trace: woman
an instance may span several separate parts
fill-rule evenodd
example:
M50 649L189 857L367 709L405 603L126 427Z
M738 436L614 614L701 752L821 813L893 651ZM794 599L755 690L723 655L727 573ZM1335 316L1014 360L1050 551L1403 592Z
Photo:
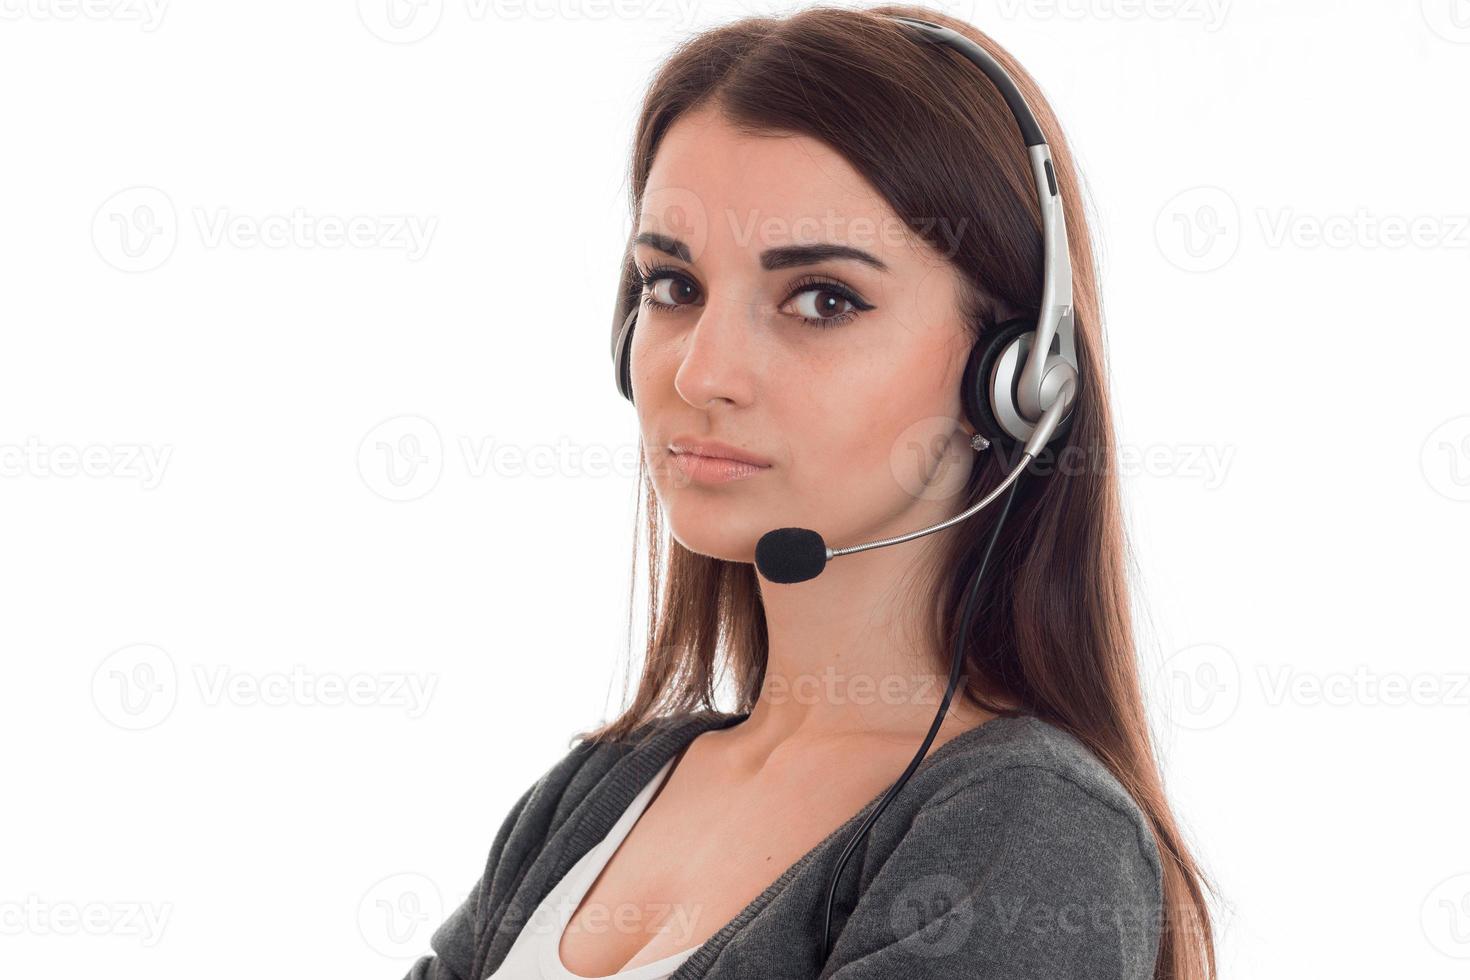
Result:
M1098 288L1071 157L1039 90L1012 59L972 27L921 8L889 6L862 11L818 6L783 19L751 18L693 37L662 67L638 119L631 189L637 225L625 264L615 331L635 309L625 376L641 427L650 555L650 634L637 694L619 718L587 734L517 802L497 833L482 879L438 931L409 978L941 978L1212 978L1214 959L1200 873L1174 825L1147 733L1131 639L1118 489L1108 458L1114 445L1103 371ZM1069 218L1077 373L1065 426L1000 505L911 542L842 556L809 581L774 579L754 565L757 540L776 526L815 527L836 543L877 541L947 520L996 490L1021 460L993 417L961 397L978 341L1035 329L1043 283L1042 216L1024 142L1000 92L966 59L914 39L893 15L940 22L982 45L1016 81L1052 147L1056 183ZM722 670L735 690L735 712L713 708Z

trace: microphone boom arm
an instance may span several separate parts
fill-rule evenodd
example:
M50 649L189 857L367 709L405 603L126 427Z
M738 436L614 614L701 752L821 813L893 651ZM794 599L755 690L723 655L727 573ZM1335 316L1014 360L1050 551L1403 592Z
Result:
M992 491L966 510L938 524L898 536L836 549L826 548L828 561L838 556L860 552L903 542L927 535L961 522L993 502L1019 475L1025 468L1033 457L1028 453L1023 453L1022 460Z
M898 536L836 549L829 547L825 548L827 561L836 557L909 541L952 526L968 518L994 501L1024 470L1051 437L1072 399L1075 391L1075 381L1068 380L1034 429L1025 446L1020 463L994 488L980 500L964 511L940 523Z

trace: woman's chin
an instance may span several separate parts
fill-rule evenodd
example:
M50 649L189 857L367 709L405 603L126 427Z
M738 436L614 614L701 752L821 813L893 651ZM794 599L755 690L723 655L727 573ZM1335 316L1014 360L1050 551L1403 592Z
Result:
M671 536L686 549L695 553L728 561L753 562L756 542L770 527L757 527L745 521L717 520L705 520L693 515L668 515L667 522Z

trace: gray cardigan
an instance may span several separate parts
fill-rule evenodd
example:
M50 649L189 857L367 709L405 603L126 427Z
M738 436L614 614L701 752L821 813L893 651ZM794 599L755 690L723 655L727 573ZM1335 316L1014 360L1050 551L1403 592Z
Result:
M1162 908L1159 856L1146 819L1117 781L1079 741L1051 724L1028 716L996 719L953 737L929 753L854 851L843 870L832 915L833 950L824 964L816 962L829 879L849 838L878 803L876 798L796 862L679 967L670 980L807 980L938 980L945 977L997 980L1148 980L1153 977ZM482 980L503 961L522 926L566 872L605 836L636 795L677 752L701 732L738 724L748 715L699 710L650 722L624 741L596 745L581 740L518 799L496 834L483 875L430 939L433 953L416 961L404 980Z

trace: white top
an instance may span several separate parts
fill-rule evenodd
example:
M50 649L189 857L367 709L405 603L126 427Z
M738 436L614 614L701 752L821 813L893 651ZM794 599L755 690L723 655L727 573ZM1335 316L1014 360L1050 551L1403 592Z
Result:
M589 980L565 968L560 958L559 945L566 927L585 895L645 809L673 766L678 756L669 760L641 791L601 842L586 853L566 874L543 900L525 924L503 962L486 980ZM695 946L672 955L628 970L590 980L665 980L697 950Z

